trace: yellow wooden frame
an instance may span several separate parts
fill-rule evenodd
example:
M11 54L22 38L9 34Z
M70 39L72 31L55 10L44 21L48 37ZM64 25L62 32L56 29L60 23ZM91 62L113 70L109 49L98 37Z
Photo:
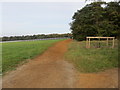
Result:
M113 39L112 49L113 47L114 49L114 45L115 37L86 37L86 48L90 48L90 39L107 39L107 43L106 43L108 47L108 41L109 39Z

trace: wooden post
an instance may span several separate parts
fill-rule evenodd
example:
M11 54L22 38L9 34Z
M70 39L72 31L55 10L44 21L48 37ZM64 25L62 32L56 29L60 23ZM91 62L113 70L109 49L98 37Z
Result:
M100 47L100 37L99 39L99 49Z
M113 43L112 48L114 48L114 37L113 39Z
M86 48L88 48L88 38L86 36Z
M90 47L90 37L89 39L89 49Z
M108 46L108 37L107 39L107 48Z

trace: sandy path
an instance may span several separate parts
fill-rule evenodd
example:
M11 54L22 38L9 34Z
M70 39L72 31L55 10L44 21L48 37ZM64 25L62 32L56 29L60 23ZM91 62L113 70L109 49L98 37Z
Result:
M46 52L39 56L22 66L18 68L17 69L17 70L11 72L3 77L3 88L69 88L67 87L71 88L74 87L75 78L75 74L73 66L69 63L64 60L63 57L63 56L67 49L67 45L72 41L70 40L64 40L66 41L59 42L52 47L47 50Z
M119 82L118 84L118 69L116 68L112 69L106 70L104 72L92 73L79 73L77 77L76 89L77 88L118 88L119 84L118 86Z
M76 70L73 66L73 65L64 60L63 56L66 51L67 51L68 45L71 41L70 39L68 40L62 41L57 43L53 46L49 48L46 52L25 64L21 66L16 70L9 73L3 77L3 88L117 88L118 86L118 71L117 69L113 69L107 70L103 72L93 73L81 73L77 71Z

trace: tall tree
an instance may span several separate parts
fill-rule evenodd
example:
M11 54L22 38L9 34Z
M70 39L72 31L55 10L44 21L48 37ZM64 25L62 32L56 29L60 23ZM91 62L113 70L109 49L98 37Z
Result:
M118 24L119 20L120 13L119 12L120 9L119 2L112 2L108 3L104 2L94 2L92 3L87 5L83 8L82 9L77 11L78 12L75 12L72 18L73 20L71 24L70 22L72 32L73 34L73 38L77 40L84 40L86 36L117 36L117 33L120 28Z

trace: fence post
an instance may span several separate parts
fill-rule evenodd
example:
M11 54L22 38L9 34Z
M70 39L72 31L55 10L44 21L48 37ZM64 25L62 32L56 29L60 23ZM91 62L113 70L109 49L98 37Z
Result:
M108 37L107 39L107 48L108 46Z
M86 48L88 48L88 38L86 36Z
M89 39L89 49L90 47L90 37Z
M113 43L112 48L114 48L114 37L113 39Z

